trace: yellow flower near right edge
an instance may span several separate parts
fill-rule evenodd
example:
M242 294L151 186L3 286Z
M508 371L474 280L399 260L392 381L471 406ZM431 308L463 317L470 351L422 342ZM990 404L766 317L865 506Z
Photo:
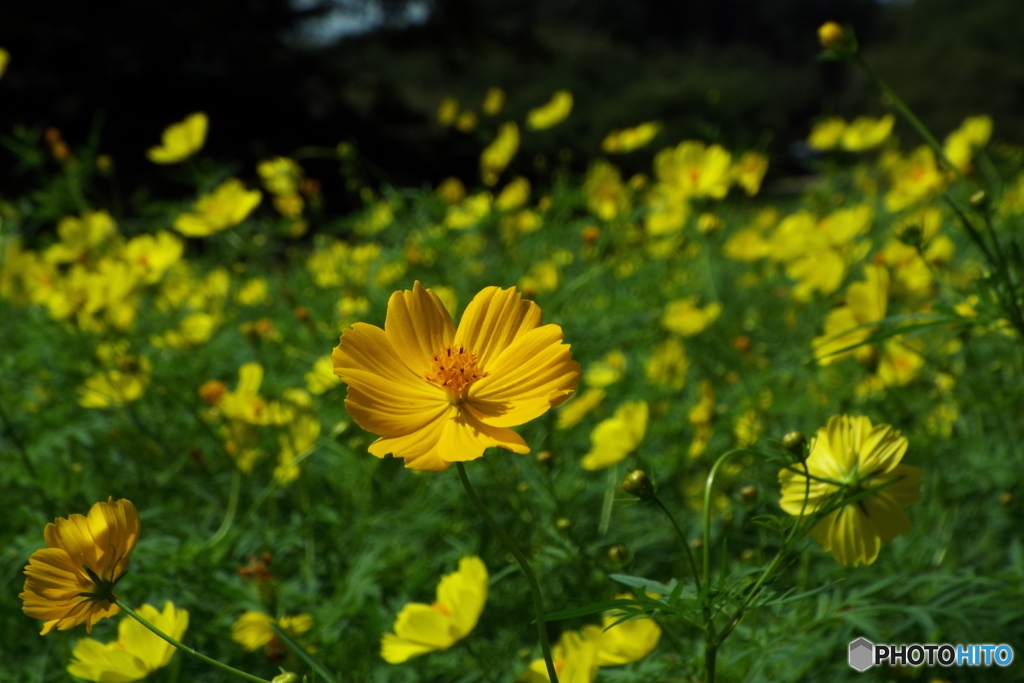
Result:
M467 557L460 560L458 570L454 573L443 576L437 589L435 602L431 605L416 603L406 604L399 614L394 625L394 633L384 634L381 643L381 655L388 663L397 664L428 652L445 650L469 634L476 625L487 599L488 585L488 574L485 564L477 557Z
M262 193L258 190L247 190L244 184L237 178L232 178L223 182L211 192L203 195L196 201L191 212L184 213L175 218L174 229L188 237L205 237L239 224L258 206L262 198Z
M25 569L26 579L23 592L18 597L24 601L23 610L28 616L45 622L41 634L45 635L54 629L67 630L85 622L87 633L101 619L115 615L121 610L106 598L126 572L130 555L138 540L141 525L137 511L130 501L123 499L115 501L111 498L92 506L87 516L72 514L67 519L59 518L44 528L44 537L48 547L34 552Z
M603 469L619 462L636 449L643 438L648 418L648 404L644 401L627 402L619 407L613 417L603 421L596 426L591 435L592 448L580 463L583 468L589 470Z
M180 122L171 125L163 132L161 145L148 149L147 156L151 162L161 164L168 164L177 163L190 157L202 148L205 142L208 126L208 116L203 112L198 112L190 115Z
M903 509L920 499L922 470L900 463L908 446L908 440L888 424L873 425L868 417L833 416L812 441L806 465L811 478L808 497L808 480L799 465L780 471L781 498L780 507L791 515L811 514L825 505L845 488L849 494L885 486L869 495L832 511L811 530L810 534L842 565L872 564L877 558L882 544L910 531L912 524Z
M118 626L118 640L104 644L92 639L82 639L78 641L72 653L73 658L66 670L75 677L98 683L130 683L144 678L152 672L169 664L176 650L173 646L154 634L132 617L124 617ZM178 609L168 600L162 612L147 603L136 610L139 615L176 640L182 640L189 623L189 615L186 610Z

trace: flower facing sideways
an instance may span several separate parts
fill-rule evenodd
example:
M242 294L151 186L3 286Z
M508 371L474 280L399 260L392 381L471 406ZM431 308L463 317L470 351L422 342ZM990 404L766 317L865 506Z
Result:
M413 603L405 605L396 619L394 632L383 635L381 646L381 656L389 663L396 664L431 651L445 650L470 633L475 626L486 602L488 586L488 572L483 562L478 557L467 557L460 560L458 570L454 573L443 576L437 589L436 600L432 605Z
M280 659L284 653L284 647L280 638L272 627L275 623L279 628L292 636L298 636L309 630L313 624L312 617L306 613L275 619L264 613L253 611L247 611L237 618L232 627L232 639L251 652L265 646L265 653L268 659Z
M119 608L110 601L113 588L126 572L130 554L136 545L140 531L140 522L137 511L129 500L110 500L92 505L88 516L73 514L67 519L59 518L45 528L44 537L48 547L34 552L25 571L27 577L20 598L24 601L23 610L27 615L45 622L41 633L45 635L54 629L66 630L85 622L88 633L99 619L118 614Z
M580 365L572 360L569 345L562 343L562 328L553 324L541 325L541 309L511 288L488 287L476 295L467 308L457 330L437 294L416 282L412 291L398 291L390 297L384 330L361 322L346 330L332 355L335 374L348 384L346 407L351 418L364 429L382 436L368 448L378 458L391 453L405 459L407 468L442 472L453 462L478 459L487 447L498 446L517 453L529 453L528 445L511 427L533 420L569 398L580 381Z
M152 162L160 164L170 164L182 161L191 156L202 148L206 137L208 126L208 116L201 111L190 115L180 122L171 125L163 132L161 145L152 148L147 152L147 156Z
M126 617L118 624L118 640L108 643L101 643L92 639L80 639L72 652L73 659L67 669L73 676L98 683L130 683L144 678L153 671L169 664L176 649L131 617ZM189 615L186 610L176 608L168 600L162 612L147 603L137 610L142 617L173 638L180 641L188 627Z
M871 492L858 499L829 512L810 532L827 552L831 552L838 563L844 566L874 563L882 545L911 530L912 524L903 509L920 499L921 469L900 463L909 442L888 424L873 425L867 417L833 416L812 442L806 465L811 478L810 483L798 465L781 471L779 475L782 492L780 507L791 515L810 514L828 504L835 494L855 495L859 492Z

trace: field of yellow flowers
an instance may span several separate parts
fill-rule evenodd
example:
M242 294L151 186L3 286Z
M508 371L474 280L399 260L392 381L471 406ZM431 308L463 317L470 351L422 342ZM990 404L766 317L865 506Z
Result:
M763 184L770 160L757 150L726 149L710 140L665 140L657 120L609 132L582 176L555 162L527 178L508 172L524 136L539 136L579 112L567 90L527 112L507 112L498 87L468 105L449 98L439 104L438 124L485 138L477 179L449 178L435 187L401 188L369 183L355 142L265 159L253 168L225 167L204 158L203 147L221 123L198 111L153 133L153 148L139 151L187 190L174 198L119 197L116 160L102 153L102 140L65 141L58 130L19 130L4 137L5 159L38 180L34 193L0 196L0 486L5 503L0 535L0 682L265 681L458 682L838 681L860 676L847 663L847 645L860 636L878 643L1024 643L1024 385L1022 381L1024 149L1002 143L983 113L933 137L859 57L850 29L827 24L820 33L825 56L864 69L887 95L892 114L812 120L801 154L813 174ZM873 680L1024 681L1016 660L1009 666L883 668ZM330 158L364 207L350 216L329 215L302 162ZM650 171L626 176L620 159L645 159Z

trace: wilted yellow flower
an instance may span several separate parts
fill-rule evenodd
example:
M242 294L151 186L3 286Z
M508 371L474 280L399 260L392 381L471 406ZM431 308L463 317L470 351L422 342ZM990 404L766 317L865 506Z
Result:
M573 96L568 90L559 90L553 94L552 98L545 104L528 112L526 125L528 129L533 130L547 129L556 126L567 118L573 109Z
M73 658L66 670L73 676L98 683L130 683L144 678L154 671L169 664L176 651L175 647L153 633L132 617L124 617L118 625L118 640L104 644L92 639L82 639L78 641L72 653ZM167 635L179 641L183 638L189 622L189 615L186 610L178 609L168 600L162 612L147 603L136 610L139 615Z
M811 535L842 565L872 564L876 559L882 543L909 532L913 526L903 509L919 499L922 473L918 468L900 463L908 446L907 439L888 424L873 425L867 417L834 416L817 434L811 445L806 464L812 478L807 498L808 479L798 468L781 470L779 476L782 494L779 506L790 515L812 514L826 505L835 494L850 495L880 487L877 491L832 511L811 530Z
M991 117L982 115L966 118L958 129L952 132L945 140L944 151L946 158L957 168L962 172L966 172L970 169L971 163L976 151L984 147L988 142L991 136L993 125Z
M183 235L190 237L205 237L236 225L243 221L261 201L262 193L258 190L247 190L242 182L235 177L222 183L210 193L202 195L193 206L192 211L180 215L175 219L174 228Z
M618 168L604 160L596 160L588 169L583 189L588 208L600 219L608 221L627 214L630 208L629 198Z
M580 365L571 359L569 346L563 343L559 325L541 325L541 310L535 303L524 300L514 288L488 287L476 295L467 308L457 330L438 296L416 282L412 291L394 292L389 301L384 330L361 322L346 330L332 356L336 374L349 385L346 406L352 419L364 429L382 435L368 450L378 458L392 453L414 469L442 471L453 462L478 459L486 448L497 446L519 453L529 453L529 446L510 428L536 418L570 398L580 379Z
M495 116L500 112L504 105L506 96L504 91L500 88L496 87L490 87L487 91L483 100L481 108L484 113L489 116Z
M442 99L437 111L437 119L440 124L444 126L451 126L455 121L459 112L459 103L453 96L447 96Z
M121 610L109 600L114 588L126 572L130 554L137 543L140 531L140 522L136 509L130 501L109 499L92 506L88 515L71 514L67 519L59 518L44 528L44 538L48 547L34 552L25 569L26 579L23 592L18 597L24 601L23 610L28 616L45 622L41 634L45 635L54 629L67 630L85 622L88 633L99 619L115 615Z
M584 417L601 403L606 396L606 392L599 388L591 388L576 395L574 399L565 403L558 413L556 425L558 429L568 429L581 422Z
M817 122L812 129L807 141L809 146L815 149L824 151L833 149L838 146L841 139L846 128L846 122L840 117L830 117Z
M734 182L742 187L748 196L753 196L757 194L768 168L769 162L768 157L758 152L748 151L742 155L740 159L732 165L730 172Z
M486 566L478 557L465 557L460 560L458 570L454 573L443 576L437 588L435 602L430 605L419 603L408 603L399 613L393 628L395 633L384 634L381 643L381 657L390 664L397 664L429 652L445 650L468 635L476 625L487 599L488 587L488 574Z
M890 136L896 118L890 113L881 118L877 119L869 117L859 117L844 128L840 140L840 146L847 151L863 151L878 146Z
M274 619L264 613L252 611L247 611L238 617L232 625L232 639L249 651L254 651L266 645L268 657L277 657L283 653L283 647L279 638L271 626L272 622L292 636L296 636L306 632L313 626L312 617L305 613L293 616L284 616L278 619Z
M509 121L500 126L496 137L483 151L480 158L480 168L482 180L489 186L495 185L500 175L512 160L519 148L520 138L518 127L515 122Z
M163 132L161 145L150 149L146 154L150 161L161 164L170 164L182 161L191 156L202 148L205 142L208 126L208 117L203 111L189 115L181 122L171 125Z
M718 318L722 310L722 305L718 302L713 302L703 307L696 305L700 297L694 296L672 301L667 304L662 319L662 326L685 337L694 336L704 331Z
M634 151L649 144L662 128L661 122L653 121L640 124L634 127L611 131L604 139L602 143L602 150L610 154L620 154Z
M645 433L648 417L648 404L644 401L635 401L623 404L616 411L614 416L598 424L591 434L591 451L581 460L581 465L584 469L593 470L603 469L621 461L638 447Z

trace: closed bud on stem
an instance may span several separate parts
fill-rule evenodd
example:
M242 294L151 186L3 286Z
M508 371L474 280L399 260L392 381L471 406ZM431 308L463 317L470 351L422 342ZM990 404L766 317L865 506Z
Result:
M609 560L617 565L623 565L628 560L629 554L628 550L625 545L620 544L612 546L608 550L608 556Z
M784 436L782 440L782 444L784 448L795 456L799 460L804 460L805 456L804 450L806 443L806 439L802 433L798 431L791 431Z
M978 190L969 197L970 204L975 208L983 212L987 211L990 205L989 196L984 190Z
M825 51L822 57L829 59L846 59L853 56L857 51L857 42L852 29L830 21L820 26L818 30L819 43Z
M626 492L643 500L648 500L654 498L654 487L647 474L641 470L634 470L627 475L622 483L622 487Z
M546 451L540 451L536 456L538 464L542 465L549 473L553 467L553 460L552 456L550 452L545 450Z
M300 683L300 678L296 673L290 672L285 672L276 676L272 679L271 683Z
M757 487L749 485L742 488L739 492L740 497L742 502L746 504L752 503L757 500L758 492Z

